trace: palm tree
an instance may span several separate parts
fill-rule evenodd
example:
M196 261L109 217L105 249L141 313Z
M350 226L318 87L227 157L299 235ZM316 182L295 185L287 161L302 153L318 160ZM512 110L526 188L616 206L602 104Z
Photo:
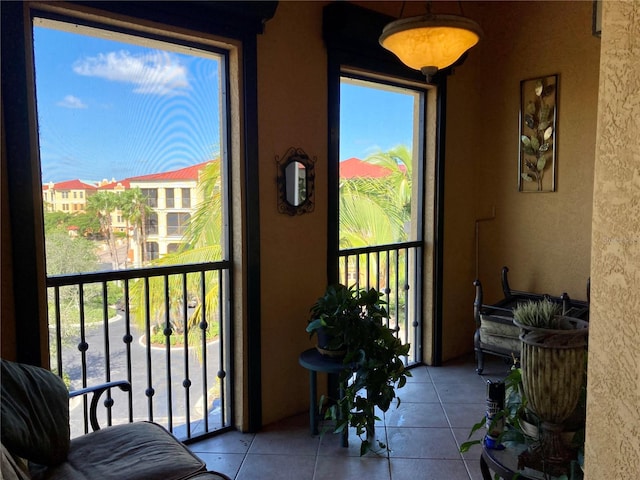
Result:
M411 217L412 183L412 155L407 147L400 145L386 152L379 152L366 158L365 162L385 168L390 173L380 178L359 177L341 180L339 209L340 221L340 248L345 249L390 244L407 241ZM360 255L360 262L368 260L371 264L369 272L361 271L357 282L366 281L374 271L373 278L393 282L393 278L386 279L388 275L404 275L404 269L400 268L398 273L394 267L387 270L391 254L379 256ZM350 273L355 270L356 257L349 257L349 265L344 266ZM342 271L341 276L348 272ZM381 283L377 288L383 288ZM407 260L396 259L403 262Z
M340 191L340 248L354 248L377 244L385 244L407 240L406 226L411 218L412 178L412 154L406 146L400 145L386 152L379 152L366 158L366 162L388 169L390 175L380 178L368 178L364 177L341 180Z
M114 192L104 191L100 191L87 198L87 210L98 217L100 224L100 230L102 234L106 239L110 251L113 270L119 270L119 262L117 248L112 226L112 214L118 207L119 202L117 196Z
M130 241L129 230L132 227L142 262L145 258L146 234L145 227L146 219L153 210L148 205L145 196L140 188L136 187L125 191L119 197L119 207L126 222L127 226L127 252L128 254Z
M223 229L222 188L219 161L213 161L205 166L200 173L198 184L198 196L201 200L190 219L180 247L177 252L167 254L151 263L156 266L201 263L223 260L222 237ZM190 337L200 334L197 327L201 320L203 304L207 313L207 323L211 323L218 308L219 286L216 270L204 274L205 293L202 299L202 277L198 274L187 275L187 291L183 292L181 275L168 276L168 292L182 292L178 294L170 294L169 303L169 316L172 329L179 333L188 333ZM153 314L156 325L160 326L166 317L164 278L149 278L148 290L150 310ZM135 317L141 328L145 317L144 302L144 285L142 281L137 281L132 286L132 300L135 305ZM181 321L185 302L196 302L196 307L187 320L186 325Z

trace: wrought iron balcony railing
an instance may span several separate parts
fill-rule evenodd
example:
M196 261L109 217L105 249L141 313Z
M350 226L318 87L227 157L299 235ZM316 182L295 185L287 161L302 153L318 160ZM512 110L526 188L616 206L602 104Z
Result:
M179 438L184 440L231 427L232 412L230 358L230 262L222 262L55 276L47 278L49 310L51 364L72 390L115 380L128 380L132 387L128 393L115 389L107 395L99 420L104 426L147 419L162 424ZM85 433L89 430L87 399L70 404L72 437Z
M403 342L412 344L405 363L410 365L420 362L421 355L422 295L422 271L421 267L422 249L422 242L404 242L390 245L372 246L362 248L344 249L339 252L339 268L340 282L348 286L354 285L358 288L374 288L384 294L390 318L388 326L394 329Z

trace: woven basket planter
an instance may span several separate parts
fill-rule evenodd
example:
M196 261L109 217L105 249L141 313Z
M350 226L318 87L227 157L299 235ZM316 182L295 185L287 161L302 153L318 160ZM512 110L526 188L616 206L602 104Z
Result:
M535 468L538 462L559 466L567 463L571 456L560 436L563 429L563 423L574 411L579 399L584 379L584 357L587 345L588 333L588 322L568 317L560 317L560 326L567 329L545 329L526 326L514 321L520 328L522 379L524 392L528 401L529 408L540 418L542 430L540 440L541 444L525 458Z

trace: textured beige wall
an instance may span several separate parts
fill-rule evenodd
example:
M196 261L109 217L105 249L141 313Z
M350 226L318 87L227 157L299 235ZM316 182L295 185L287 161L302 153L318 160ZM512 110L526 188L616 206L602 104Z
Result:
M260 213L262 374L263 422L268 423L308 408L308 372L298 365L298 353L313 345L305 331L310 306L326 287L327 215L327 94L326 53L322 37L322 2L280 2L274 18L267 23L264 35L258 36L258 74ZM276 156L282 157L290 147L301 147L311 158L316 157L316 204L313 212L298 216L288 216L277 211Z
M592 231L592 303L590 325L587 408L586 475L587 480L640 478L640 159L640 1L605 2L604 9L597 138Z
M476 275L475 220L490 217L495 207L495 220L479 223L479 276L485 288L485 301L497 301L501 294L499 275L502 265L510 267L511 288L558 294L567 291L572 298L585 299L590 266L591 216L600 40L591 33L592 2L464 2L464 13L481 24L486 36L448 81L445 223L444 356L450 358L472 350L472 305L474 293L472 283ZM517 187L518 172L520 80L549 75L559 74L557 142L557 191L553 193L519 193Z

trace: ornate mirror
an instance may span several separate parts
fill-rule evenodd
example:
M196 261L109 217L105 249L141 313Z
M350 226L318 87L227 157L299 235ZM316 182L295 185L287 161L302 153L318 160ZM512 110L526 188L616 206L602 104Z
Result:
M302 149L291 147L281 159L276 155L277 169L278 203L278 210L289 215L297 215L313 211L314 207L314 189L315 175L314 168L315 158L311 159Z

